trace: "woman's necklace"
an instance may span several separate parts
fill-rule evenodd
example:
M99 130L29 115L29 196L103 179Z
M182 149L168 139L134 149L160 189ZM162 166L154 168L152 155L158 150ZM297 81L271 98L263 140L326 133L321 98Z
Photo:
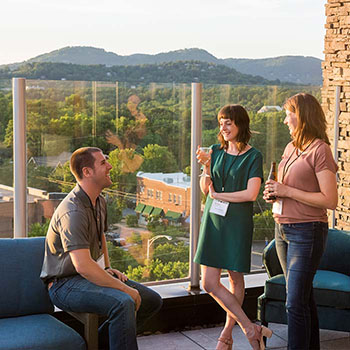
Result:
M229 173L234 164L241 152L239 151L237 155L234 155L235 157L232 162L227 171L226 178L225 175L225 171L224 173L225 167L227 153L224 149L223 163L222 168L222 192L225 192L225 185L227 178L228 180Z
M283 183L284 178L292 164L297 160L298 160L301 155L309 148L315 139L314 137L313 141L312 139L309 144L301 151L299 150L295 147L295 150L296 158L294 159L289 163L294 152L295 151L291 152L291 153L284 166L283 169L281 182Z

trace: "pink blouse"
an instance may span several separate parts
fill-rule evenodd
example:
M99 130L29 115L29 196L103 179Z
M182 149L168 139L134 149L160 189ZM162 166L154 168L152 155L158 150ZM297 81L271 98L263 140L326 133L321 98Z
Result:
M326 169L336 174L338 167L334 160L330 147L322 140L316 138L312 143L298 158L295 148L291 141L286 147L278 168L278 181L282 183L283 173L285 173L283 181L283 184L308 192L320 192L320 189L316 174ZM327 209L313 207L290 198L282 198L282 215L274 214L275 221L278 223L289 223L311 222L315 221L328 222Z

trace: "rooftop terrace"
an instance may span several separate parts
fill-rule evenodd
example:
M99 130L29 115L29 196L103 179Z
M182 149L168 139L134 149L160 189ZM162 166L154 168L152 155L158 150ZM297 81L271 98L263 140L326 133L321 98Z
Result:
M139 350L152 350L156 349L177 350L214 350L222 327L218 327L203 328L163 334L157 334L146 336L142 336L138 338ZM348 350L350 347L350 340L349 333L343 332L325 330L321 330L320 334L321 342L321 350ZM269 326L273 332L273 336L267 340L266 350L287 350L287 326L279 324L270 324ZM235 326L233 332L234 345L233 350L250 350L251 348L239 327Z

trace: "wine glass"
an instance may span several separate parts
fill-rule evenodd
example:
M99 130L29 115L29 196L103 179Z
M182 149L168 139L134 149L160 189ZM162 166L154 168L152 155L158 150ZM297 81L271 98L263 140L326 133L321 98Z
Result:
M208 160L210 160L210 152L211 148L209 147L201 147L199 148L201 152L206 153L204 154L208 155ZM204 174L204 167L206 166L202 165L201 167L201 171L202 171L200 175L198 176L203 177L210 177L210 175L208 174Z

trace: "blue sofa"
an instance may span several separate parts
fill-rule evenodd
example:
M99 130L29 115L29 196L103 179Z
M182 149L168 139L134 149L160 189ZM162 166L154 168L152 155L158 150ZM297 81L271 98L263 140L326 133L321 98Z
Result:
M313 282L315 300L318 310L320 329L326 329L350 332L350 326L350 232L331 229L330 228L325 252L322 258ZM263 255L263 261L267 271L269 278L266 282L264 292L258 299L258 319L266 326L269 322L286 324L287 320L285 308L286 293L285 286L285 281L275 248L274 239L265 249Z
M44 253L44 237L38 238L10 239L0 239L0 350L11 350L31 349L40 350L85 350L86 346L83 338L75 331L52 316L54 309L49 297L46 287L39 277Z

